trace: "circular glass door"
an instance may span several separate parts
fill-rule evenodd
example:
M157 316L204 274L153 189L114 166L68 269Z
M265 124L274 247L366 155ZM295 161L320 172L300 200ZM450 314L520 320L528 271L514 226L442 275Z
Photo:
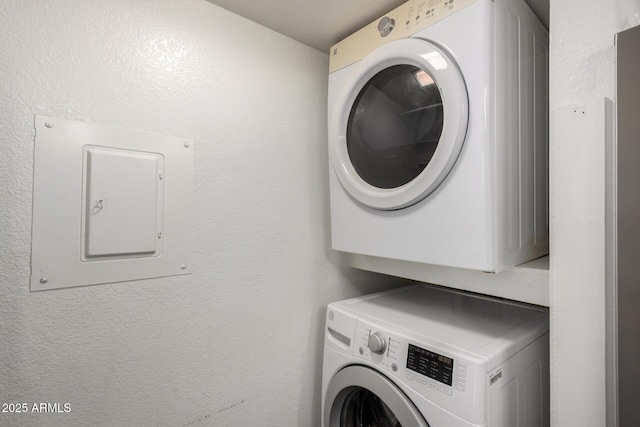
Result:
M334 168L342 185L349 194L366 205L377 209L392 210L412 205L432 193L443 181L455 163L464 142L468 120L468 100L466 88L461 73L451 57L436 45L422 39L400 39L384 45L362 60L353 71L339 93L335 113L330 119L330 151Z
M380 72L365 84L354 102L348 119L346 141L349 158L355 170L364 181L375 187L383 189L397 188L410 182L421 174L431 160L439 142L442 131L443 121L442 97L431 75L426 71L418 67L404 64L392 66Z
M342 369L333 377L329 384L325 395L324 420L324 427L359 427L363 426L380 427L428 427L428 423L424 419L415 406L403 392L385 376L369 368L357 365L353 365Z
M366 389L358 387L354 387L347 395L343 404L340 419L340 426L349 427L374 426L381 427L400 427L401 425L397 417L393 412L380 398L370 391Z

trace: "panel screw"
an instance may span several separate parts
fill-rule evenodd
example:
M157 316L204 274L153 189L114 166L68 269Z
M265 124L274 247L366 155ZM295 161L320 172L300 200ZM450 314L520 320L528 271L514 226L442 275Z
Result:
M163 175L161 174L159 174L159 179L162 180L163 180Z
M184 145L185 148L189 148L190 144L187 142L185 142Z
M48 283L48 278L44 277L39 280L39 281L41 284L45 284Z
M157 234L158 239L161 239L162 235L161 231L160 233L159 231Z
M184 270L188 267L184 264L182 264L181 267L182 270Z
M45 125L45 127L50 128L52 128L53 127L52 123L48 122L46 122Z

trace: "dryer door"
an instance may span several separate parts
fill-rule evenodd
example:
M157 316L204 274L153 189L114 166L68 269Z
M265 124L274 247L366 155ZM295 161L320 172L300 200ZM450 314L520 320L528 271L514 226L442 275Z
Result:
M451 170L462 148L468 124L468 97L465 82L457 65L451 56L431 42L420 39L400 39L381 46L358 63L339 92L333 116L329 118L329 150L334 169L344 189L353 197L362 203L375 209L394 210L415 204L433 192L443 181Z
M392 427L428 427L428 423L424 419L415 406L402 391L387 378L381 374L369 368L362 366L354 365L343 368L332 378L328 386L325 397L324 418L324 427L352 427L359 426Z

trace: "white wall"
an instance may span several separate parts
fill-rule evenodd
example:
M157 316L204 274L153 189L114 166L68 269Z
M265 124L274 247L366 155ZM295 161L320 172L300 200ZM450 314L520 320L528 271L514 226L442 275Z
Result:
M616 31L620 32L634 27L640 25L640 0L616 0Z
M607 296L612 294L612 273L609 269L612 255L611 183L602 180L611 171L606 154L611 152L613 145L608 147L604 132L600 137L600 147L593 144L592 135L577 137L581 130L571 118L564 106L586 107L587 114L595 112L594 105L603 105L604 97L615 101L615 58L614 33L640 23L640 3L636 0L619 0L615 2L592 0L551 0L550 5L550 116L551 272L551 373L552 377L551 406L552 426L614 426L615 418L611 372L606 359L613 354L612 328L606 322L612 307L607 305ZM613 127L608 127L608 137L613 140ZM593 120L604 120L603 116Z
M602 113L595 105L604 105L604 97L613 98L613 38L615 23L615 5L595 0L551 1L550 44L550 253L551 284L550 288L551 352L551 423L553 427L575 426L604 427L606 423L605 303L604 208L604 131L600 132L600 141L594 134L601 129ZM585 111L586 118L572 116L573 107Z
M329 249L326 132L327 55L300 44L200 0L5 0L0 7L0 312L0 402L71 403L70 414L0 414L0 426L54 426L119 425L311 426L319 424L321 350L325 303L397 285L397 279L349 270ZM196 141L193 250L194 275L31 293L29 287L34 113L96 122L191 138Z

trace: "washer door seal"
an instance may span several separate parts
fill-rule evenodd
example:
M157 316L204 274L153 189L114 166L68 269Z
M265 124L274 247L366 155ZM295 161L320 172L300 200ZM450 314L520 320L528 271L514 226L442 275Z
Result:
M334 113L329 119L329 151L334 170L344 189L358 201L374 209L393 210L411 206L431 194L444 180L453 167L463 146L468 124L469 107L467 90L462 74L452 57L438 46L426 40L410 38L392 41L375 50L358 63L339 92Z
M325 396L324 419L324 427L342 427L349 425L349 421L345 421L345 409L351 396L360 390L368 391L383 403L384 411L392 414L396 423L404 427L430 427L416 407L410 400L396 385L383 375L369 368L359 365L352 365L344 368L336 373L329 383Z

